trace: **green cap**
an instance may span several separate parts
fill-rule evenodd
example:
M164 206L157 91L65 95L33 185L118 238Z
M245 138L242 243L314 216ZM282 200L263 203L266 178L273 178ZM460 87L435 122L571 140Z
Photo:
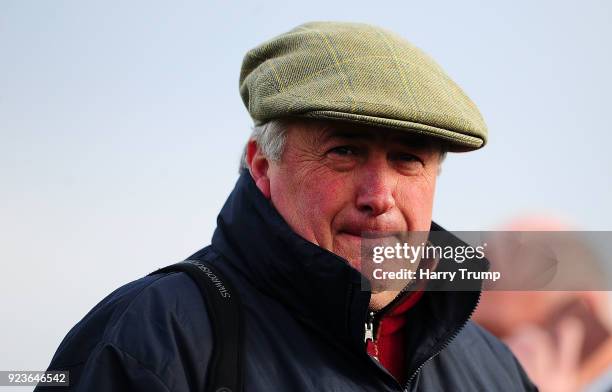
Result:
M475 104L464 93L429 56L395 33L366 24L335 22L314 22L301 25L264 43L248 52L243 61L240 77L240 91L243 101L257 126L273 119L287 117L301 117L345 121L404 131L445 140L450 151L469 151L483 147L487 139L487 127Z

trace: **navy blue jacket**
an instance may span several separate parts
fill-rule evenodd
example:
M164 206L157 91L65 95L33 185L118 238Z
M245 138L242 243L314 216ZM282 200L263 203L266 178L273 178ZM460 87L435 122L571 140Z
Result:
M375 360L366 353L364 335L370 292L361 289L362 275L342 258L303 239L294 233L258 189L248 173L243 173L218 217L218 225L210 245L189 258L209 261L232 281L242 299L244 315L244 379L245 391L482 391L523 391L535 389L507 347L469 320L479 300L480 291L437 292L428 291L409 312L408 335L406 346L408 383L402 386ZM70 370L71 391L204 391L212 345L210 317L197 286L185 273L175 272L144 277L117 289L92 309L63 339L48 369ZM432 224L432 230L442 230L439 226Z

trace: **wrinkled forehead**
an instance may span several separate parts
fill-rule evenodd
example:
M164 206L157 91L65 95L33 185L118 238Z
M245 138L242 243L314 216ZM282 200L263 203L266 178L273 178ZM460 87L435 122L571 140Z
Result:
M334 140L354 140L375 143L379 143L396 144L421 149L441 150L443 146L440 140L418 133L418 131L411 132L389 128L379 127L349 122L332 120L328 121L307 119L288 119L288 129L299 132L313 143L318 144L324 144Z

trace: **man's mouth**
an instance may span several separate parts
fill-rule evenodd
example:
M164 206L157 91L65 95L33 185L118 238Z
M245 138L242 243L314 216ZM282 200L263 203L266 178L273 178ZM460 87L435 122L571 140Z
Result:
M348 235L353 237L357 237L361 239L365 239L372 240L378 239L393 238L397 237L399 231L381 230L379 229L366 228L362 229L349 229L341 230L339 233Z

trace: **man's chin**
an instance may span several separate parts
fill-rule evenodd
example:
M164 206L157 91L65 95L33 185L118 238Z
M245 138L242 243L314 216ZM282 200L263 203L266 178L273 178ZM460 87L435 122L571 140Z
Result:
M375 311L379 310L383 308L394 300L398 295L401 291L395 290L393 291L386 291L372 292L369 305L369 309Z

